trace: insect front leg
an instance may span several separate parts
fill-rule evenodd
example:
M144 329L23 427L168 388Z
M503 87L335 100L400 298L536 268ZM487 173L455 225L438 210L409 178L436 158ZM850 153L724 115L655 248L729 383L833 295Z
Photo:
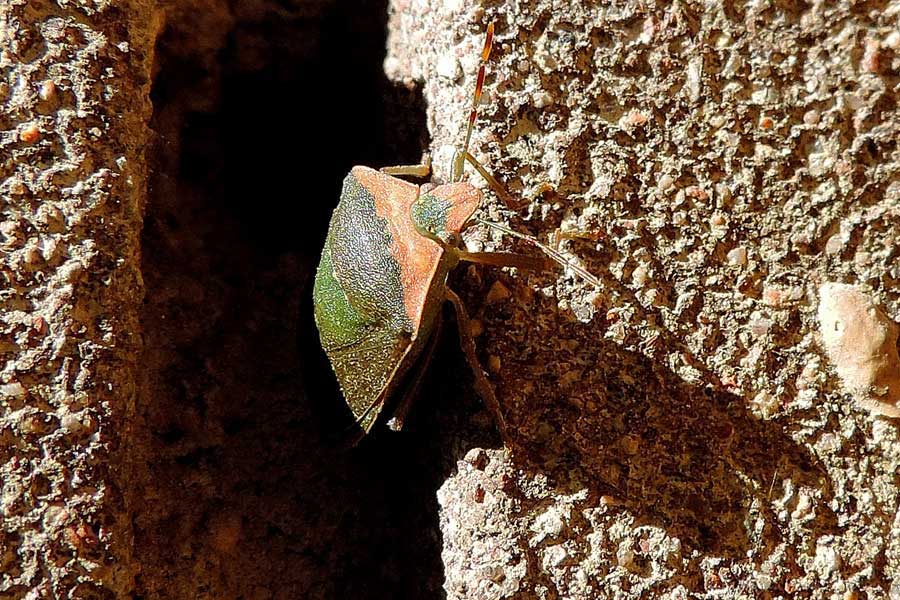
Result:
M388 175L395 176L404 176L420 178L426 178L430 176L431 172L431 157L427 153L423 158L422 163L415 165L402 165L382 167L380 171Z
M498 197L507 207L514 210L521 207L523 201L514 199L499 181L469 152L466 150L462 156L472 165Z

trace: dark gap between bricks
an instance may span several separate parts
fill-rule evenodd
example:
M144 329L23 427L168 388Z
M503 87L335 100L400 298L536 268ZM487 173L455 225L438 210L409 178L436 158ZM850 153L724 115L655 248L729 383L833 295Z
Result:
M443 595L436 493L450 466L442 463L437 421L426 414L452 397L454 388L437 391L414 409L408 431L398 434L382 431L350 451L339 444L347 416L312 321L311 285L327 226L345 175L354 164L377 166L417 161L427 143L424 104L419 92L388 82L383 74L387 2L358 3L345 0L319 3L261 2L250 8L188 4L171 10L157 46L150 187L142 243L146 297L143 314L144 355L136 432L132 441L135 553L142 567L136 597L433 598Z

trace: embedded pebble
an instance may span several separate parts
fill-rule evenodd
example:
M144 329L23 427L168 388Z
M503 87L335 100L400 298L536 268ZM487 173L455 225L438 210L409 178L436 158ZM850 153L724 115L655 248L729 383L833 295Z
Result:
M874 414L892 417L900 417L900 410L897 405L900 395L900 358L897 351L898 326L880 310L869 296L853 285L833 283L826 283L820 289L818 316L822 340L827 354L847 391L855 394L861 405Z
M860 64L862 71L870 73L878 73L880 70L880 44L878 40L872 39L866 40L864 53Z
M494 282L488 292L486 299L486 304L493 304L505 301L509 298L511 294L508 288L499 280Z
M544 553L542 563L545 570L548 570L553 567L557 567L563 563L567 558L568 554L564 546L562 544L553 546L547 548Z
M759 311L755 311L751 316L749 323L749 327L752 335L757 338L764 336L769 332L773 324L772 320L767 318Z
M540 109L554 104L555 100L553 96L549 92L545 90L540 90L542 91L535 92L532 97L532 103L534 107Z
M39 92L39 96L42 101L46 101L51 100L55 96L56 92L56 87L54 82L50 80L46 80L41 86Z
M657 187L659 190L664 192L668 190L672 187L674 183L674 178L670 175L664 174L659 177L657 184Z
M728 264L735 266L744 266L747 264L748 256L747 249L742 246L734 248L727 253L726 257Z
M783 287L772 285L766 285L763 290L762 297L763 303L774 308L779 308L789 304L800 300L803 295L803 291L800 287L794 286Z
M551 507L550 509L536 517L530 529L537 534L534 543L537 543L547 538L556 538L560 536L563 531L564 523L560 510L556 507Z
M19 136L20 140L26 143L33 143L37 141L40 137L40 130L36 124L29 124L20 131Z
M830 236L826 243L825 248L825 252L830 255L838 254L842 251L845 242L843 236L840 234L836 234L831 236Z
M764 389L758 393L751 401L751 408L764 418L770 418L775 415L780 405L778 397L773 395Z
M637 287L643 287L647 283L649 276L649 272L646 266L640 265L633 270L632 276L632 280L633 284Z
M452 55L445 54L439 58L436 67L436 71L439 76L450 81L454 81L460 76L461 69L459 61Z
M620 129L629 132L646 124L649 119L646 115L639 111L635 110L632 110L620 117L619 124Z
M630 570L634 564L634 560L635 556L633 551L630 546L630 541L626 540L621 543L620 544L616 552L616 561L619 566Z
M27 392L23 385L17 382L5 384L0 385L0 399L21 399L25 398Z
M822 536L817 542L814 560L813 567L819 574L821 578L827 579L839 570L841 562L840 558L832 544L830 536Z

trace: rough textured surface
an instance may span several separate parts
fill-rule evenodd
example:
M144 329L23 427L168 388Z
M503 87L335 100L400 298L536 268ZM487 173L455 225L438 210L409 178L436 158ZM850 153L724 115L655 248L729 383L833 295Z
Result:
M893 323L900 321L900 167L898 97L900 2L892 1L706 3L393 2L386 72L404 85L393 87L381 76L387 6L378 2L290 0L163 2L17 0L0 2L0 166L3 362L0 381L0 598L243 598L438 597L442 585L450 598L878 598L900 596L897 425L856 408L828 361L817 318L822 284L852 284ZM452 339L439 350L425 396L400 436L378 429L353 452L340 448L340 401L312 329L310 278L343 177L351 166L413 162L420 148L417 84L425 95L438 179L444 176L465 119L485 23L496 16L499 27L475 152L527 205L512 212L490 200L484 214L551 241L602 279L599 291L568 274L525 275L478 268L460 272L455 282L480 326L479 345L514 433L504 449L470 391L462 360ZM473 228L466 241L474 249L512 245Z
M570 276L518 275L471 269L458 282L485 327L479 344L514 434L507 450L472 448L439 491L447 595L452 598L798 598L881 598L900 594L900 547L897 518L900 447L894 423L874 419L846 398L817 333L818 287L828 281L862 285L891 321L900 321L900 109L900 2L620 2L586 3L393 0L387 71L391 77L423 84L438 175L446 177L452 147L460 141L486 22L497 19L497 38L474 148L477 154L528 206L513 212L491 203L483 213L558 244L604 281L597 290ZM476 228L467 238L471 247L510 246ZM487 304L489 290L498 278L511 293L504 301Z
M149 73L154 35L152 13L139 2L75 1L60 5L44 0L14 0L0 3L0 270L2 274L0 313L2 365L0 379L0 598L118 598L130 593L135 575L128 489L128 442L134 419L135 385L139 331L137 316L142 295L139 261L140 208L146 182L143 155L149 131Z

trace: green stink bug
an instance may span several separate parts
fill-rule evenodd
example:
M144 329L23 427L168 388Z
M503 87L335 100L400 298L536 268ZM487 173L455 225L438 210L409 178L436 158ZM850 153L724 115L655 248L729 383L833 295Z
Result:
M454 157L450 183L436 186L421 186L399 179L395 175L428 175L428 166L387 168L380 171L360 166L354 167L344 181L339 203L333 214L315 278L313 296L315 319L322 344L339 382L346 401L364 434L370 430L388 398L422 353L427 361L441 325L441 308L446 300L454 306L463 350L475 376L475 385L503 435L506 426L498 402L477 359L466 310L460 299L446 284L448 274L460 261L541 270L548 265L545 259L510 253L468 252L460 248L460 232L473 220L533 243L556 262L571 268L597 286L600 282L537 240L492 223L471 218L482 201L482 193L471 184L461 181L466 160L478 171L501 198L508 199L506 191L468 151L492 44L493 22L488 27L464 144ZM409 392L400 404L389 424L394 430L401 427L413 395ZM416 376L409 389L414 392L419 380Z

